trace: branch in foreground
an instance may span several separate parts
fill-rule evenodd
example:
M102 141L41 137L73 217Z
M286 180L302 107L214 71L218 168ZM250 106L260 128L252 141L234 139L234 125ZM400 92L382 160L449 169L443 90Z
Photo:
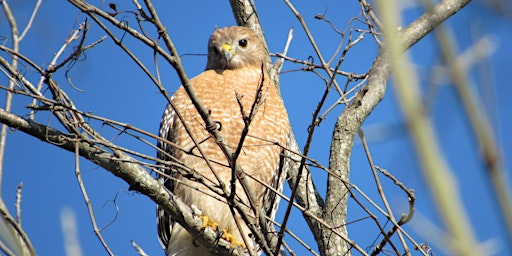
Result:
M332 161L339 169L338 174L343 177L349 177L349 167L351 153L355 135L361 126L363 122L383 98L387 87L387 81L392 70L387 54L381 50L378 55L369 72L368 81L367 85L360 90L353 101L347 106L339 117L336 123L331 148L335 148L335 155L331 155ZM404 51L412 46L436 27L466 5L470 0L448 0L441 2L428 11L401 31L398 41Z
M209 229L201 230L202 220L194 215L191 209L179 199L172 195L139 164L132 158L118 150L114 150L113 153L108 152L102 148L88 141L81 140L78 144L79 152L81 156L102 167L116 176L122 179L129 184L131 190L137 191L147 196L155 202L162 206L174 219L184 227L203 244L207 245L216 253L220 255L244 255L239 249L232 250L230 243L224 240L218 240L216 233ZM0 108L0 122L48 143L52 144L73 153L75 149L75 137L61 132L50 127L19 117Z
M379 4L378 7L384 18L384 33L389 39L383 49L389 54L389 62L395 70L394 80L396 88L395 92L401 107L418 156L423 174L429 186L439 214L450 237L453 241L449 243L450 250L457 255L482 255L482 251L477 248L476 239L467 216L463 208L456 184L446 163L439 150L430 119L425 114L424 106L419 103L419 90L415 74L409 69L407 56L401 56L402 50L400 42L395 39L397 34L395 29L397 22L398 11L390 5ZM453 1L457 4L465 1ZM446 10L454 6L446 6Z

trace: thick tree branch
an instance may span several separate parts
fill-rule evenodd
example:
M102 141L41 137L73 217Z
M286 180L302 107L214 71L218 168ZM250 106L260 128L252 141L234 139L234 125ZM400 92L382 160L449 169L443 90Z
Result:
M350 171L350 158L353 146L355 136L364 121L383 98L387 87L387 81L391 72L391 67L387 55L382 49L373 64L369 72L367 85L362 88L358 93L356 97L344 110L337 120L333 134L333 138L331 146L331 157L330 155L331 170L339 176L348 178ZM446 0L439 3L405 28L400 34L399 41L404 50L408 49L444 21L466 5L470 0ZM345 185L330 174L329 179L330 184L337 184L332 189L338 190L338 193L344 195L346 191ZM346 214L346 209L340 209L340 217Z
M75 143L78 143L79 153L81 156L102 167L116 176L127 182L131 189L139 192L145 195L166 209L166 211L172 215L173 219L182 224L195 237L202 243L214 245L215 252L221 255L228 255L231 251L231 246L229 242L222 240L218 240L215 232L208 230L201 230L202 220L194 215L191 209L178 198L171 194L148 173L148 171L135 160L119 150L109 152L102 148L88 141L83 141L76 142L74 136L66 134L52 128L30 120L25 119L1 109L0 110L0 122L34 137L68 151L74 152L75 148ZM232 255L244 255L240 250L234 250Z
M483 110L483 106L471 89L472 87L467 70L464 66L468 64L459 62L456 55L457 47L450 33L446 27L440 26L435 32L442 56L448 67L458 95L463 105L470 124L481 153L482 160L485 164L488 170L488 174L492 184L493 191L501 210L501 216L507 226L509 244L512 243L512 199L510 195L509 186L506 178L504 166L499 152L501 151L496 141L496 137L491 126L492 122L490 122ZM430 0L423 0L424 6L431 6Z
M383 16L384 32L388 39L385 49L389 56L389 61L395 70L394 79L395 90L414 144L424 176L429 186L441 219L451 240L449 247L453 254L460 255L482 255L483 251L479 249L471 225L462 205L456 183L447 164L440 151L435 138L433 127L420 100L419 86L414 73L407 64L407 56L400 56L402 51L401 45L395 40L397 37L395 28L398 23L396 10L389 5L379 4L379 10ZM460 82L455 79L455 83Z

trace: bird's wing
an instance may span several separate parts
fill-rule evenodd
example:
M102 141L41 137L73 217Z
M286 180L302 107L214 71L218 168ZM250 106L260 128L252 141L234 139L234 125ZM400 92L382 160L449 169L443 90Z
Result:
M161 243L164 248L167 248L175 222L170 217L161 207L157 205L157 218L158 236ZM172 130L176 114L170 103L166 108L162 117L159 132L160 137L172 142ZM159 182L172 192L174 190L175 184L174 180L168 177L172 177L177 173L168 167L163 167L159 169L161 173L165 173L167 175L157 174ZM173 147L167 143L160 141L158 141L157 145L160 150L158 151L157 156L160 160L167 161L171 160L170 155L172 155Z

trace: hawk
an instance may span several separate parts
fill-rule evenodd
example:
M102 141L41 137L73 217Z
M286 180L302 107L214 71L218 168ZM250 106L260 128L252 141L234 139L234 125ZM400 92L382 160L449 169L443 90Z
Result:
M282 165L283 149L287 144L290 132L288 117L281 96L268 75L266 66L267 58L267 51L255 33L249 28L235 26L218 29L211 35L208 45L208 59L205 71L189 81L200 102L205 106L223 138L226 146L234 152L241 142L242 147L236 163L243 171L253 192L253 202L258 210L267 215L269 219L274 219L279 198L274 191L281 191L286 174ZM158 141L158 157L163 160L179 163L203 178L216 184L224 184L227 191L231 191L229 186L232 178L232 170L225 155L215 140L208 132L202 119L183 87L180 87L171 98L172 103L166 107L160 125L160 136L173 144ZM167 189L201 215L203 226L210 226L214 229L221 230L223 235L234 246L240 245L250 250L259 250L248 227L240 218L239 214L233 214L227 203L227 199L216 194L197 181L192 181L184 170L176 167L162 168L159 180ZM157 207L158 236L167 255L210 255L209 250L196 242L192 236L162 209ZM236 183L236 196L247 208L246 212L254 216L254 212L248 206L250 202L240 183ZM245 126L254 106L257 106L249 125ZM199 147L209 161L210 166L202 156ZM242 141L242 135L247 127L247 135ZM240 226L236 224L235 218L239 219Z

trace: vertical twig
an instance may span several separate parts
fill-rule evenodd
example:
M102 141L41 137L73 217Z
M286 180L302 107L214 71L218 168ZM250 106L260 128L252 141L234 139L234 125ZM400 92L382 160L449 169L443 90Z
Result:
M287 40L285 44L284 51L283 49L282 56L284 56L276 60L273 67L276 71L277 74L279 74L283 66L284 62L284 57L285 55L286 56L290 45L293 38L293 32L294 30L292 26L289 30Z
M22 192L23 182L20 182L20 183L17 188L16 199L15 208L16 206L16 219L17 223L21 226L21 201L22 195L21 197Z
M2 218L6 223L9 228L11 236L17 243L16 247L11 247L11 249L18 249L17 253L22 253L28 255L35 255L35 251L27 235L21 227L21 210L18 208L21 203L21 183L18 187L17 200L17 220L15 221L7 209L2 199L0 197L0 209L2 213ZM16 54L19 53L19 44L30 28L32 19L31 18L21 37L19 35L18 25L14 16L6 0L1 2L4 12L11 29L12 45L11 49L13 53L12 60L9 67L13 70L18 70L18 58ZM8 131L8 125L3 124L0 130L0 193L1 195L3 176L3 164L5 153L6 140ZM11 110L12 102L12 92L7 90L6 95L4 110L9 111ZM13 252L4 245L3 241L0 246L2 251L9 255ZM9 83L8 86L9 90L13 90L16 83L14 79L9 79ZM38 1L32 13L32 17L36 14L40 4Z
M98 238L105 249L110 256L114 255L106 242L101 234L101 230L98 228L92 205L87 192L81 176L79 158L80 160L79 147L79 143L78 136L76 136L75 145L75 174L83 196L84 200L86 204L93 228L95 234Z
M390 237L393 233L393 232L397 230L395 227L396 220L389 204L376 170L373 160L362 129L359 129L358 134L362 142L363 147L375 181L377 189L385 208L387 212L387 216L393 224L392 232L384 233L383 234L385 237L382 242L378 249L382 250L386 242L390 242L390 244L394 249L396 254L398 255L400 254L397 249L395 245L390 241ZM406 255L410 255L410 250L409 250L405 241L400 231L399 230L398 235L400 240L404 248Z
M9 23L11 29L12 45L12 50L17 53L19 50L19 45L20 41L18 27L14 16L6 0L1 2L3 7L6 17ZM0 135L0 190L1 192L3 177L3 164L5 152L5 148L8 129L7 125L3 124L1 128ZM4 109L7 111L11 111L12 101L12 94L9 90L6 93L5 105ZM15 70L17 70L18 62L18 57L14 55L12 57L11 67ZM14 89L15 84L14 80L10 79L8 85L10 90Z
M284 1L292 12L297 18L301 24L305 33L310 41L310 43L318 57L322 66L322 67L325 71L331 78L333 77L333 73L331 72L330 68L327 63L324 59L322 53L321 55L320 49L317 45L312 34L311 33L308 27L301 14L300 14L289 0L284 0ZM334 80L333 83L335 88L342 97L343 93L338 84L336 80Z
M462 201L457 190L456 183L451 171L440 153L432 125L422 105L415 74L407 63L407 58L402 55L404 46L397 39L401 37L397 30L399 14L397 10L398 3L377 1L376 3L379 11L382 15L384 27L384 34L387 39L385 49L389 55L389 60L394 72L394 78L397 96L414 143L422 167L423 173L427 181L441 217L448 232L456 242L451 244L453 253L457 255L484 255L479 251L472 228L463 208Z
M148 256L140 246L133 240L131 242L132 245L140 256Z
M482 105L472 91L468 71L463 67L467 64L457 61L456 55L457 47L446 27L440 26L434 31L437 39L443 59L447 65L458 95L463 104L462 105L468 118L474 135L478 143L482 159L487 169L486 173L491 182L494 194L501 211L501 217L506 226L506 229L509 241L508 245L512 244L512 201L510 187L504 174L505 173L500 154L501 151L496 141L490 121L484 112ZM423 5L428 8L432 6L431 0L423 0Z
M33 10L30 18L26 26L21 35L20 37L19 35L19 41L22 41L30 29L32 25L36 15L38 12L40 6L42 2L42 0L37 0L37 1Z

